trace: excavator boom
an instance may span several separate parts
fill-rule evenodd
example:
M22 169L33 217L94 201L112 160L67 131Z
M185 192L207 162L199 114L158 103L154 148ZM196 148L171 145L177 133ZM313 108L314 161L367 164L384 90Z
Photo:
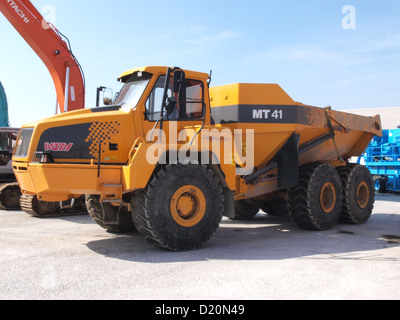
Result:
M85 107L85 88L83 76L80 66L67 44L62 38L58 30L46 21L40 13L29 0L0 0L0 10L3 14L36 53L44 63L48 69L52 77L57 94L57 98L61 113L82 109Z

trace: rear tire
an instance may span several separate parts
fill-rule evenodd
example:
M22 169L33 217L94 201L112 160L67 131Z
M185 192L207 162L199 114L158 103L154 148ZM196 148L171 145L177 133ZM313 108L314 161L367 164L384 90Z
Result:
M219 226L224 208L224 202L223 189L218 178L214 175L213 171L202 165L184 165L178 164L158 167L144 190L138 191L132 199L132 216L138 231L145 236L147 241L163 249L174 251L194 250L203 246L214 234Z
M375 199L375 190L373 178L367 167L359 165L349 165L345 167L337 168L341 179L343 192L343 204L339 222L350 224L363 224L368 221L373 211Z
M313 163L305 165L300 168L299 185L289 190L289 212L295 223L305 229L321 231L330 229L338 221L342 205L342 194L340 178L337 172L333 166L326 164Z

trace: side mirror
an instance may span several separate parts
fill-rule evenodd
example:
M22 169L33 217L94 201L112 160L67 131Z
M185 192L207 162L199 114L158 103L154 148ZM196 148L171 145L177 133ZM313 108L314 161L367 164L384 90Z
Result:
M112 99L108 97L104 97L103 102L104 105L107 106L112 105Z
M110 88L104 87L102 86L97 88L96 101L96 107L98 107L100 106L100 102L101 94L103 95L103 104L107 106L110 105L112 105L113 101L112 97L113 93L113 90Z

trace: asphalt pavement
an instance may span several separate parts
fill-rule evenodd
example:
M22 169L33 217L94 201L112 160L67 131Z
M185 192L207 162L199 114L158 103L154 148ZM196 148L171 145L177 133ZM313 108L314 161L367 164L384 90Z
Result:
M235 221L224 219L219 230L204 248L196 251L175 253L163 251L146 242L140 234L114 234L106 231L95 224L88 215L45 219L34 218L20 211L0 211L0 300L92 299L101 300L127 299L132 300L308 300L344 299L351 300L365 299L369 300L400 299L400 195L378 195L373 215L365 225L358 226L338 224L331 230L323 232L314 232L301 229L287 217L273 217L261 213L249 222Z

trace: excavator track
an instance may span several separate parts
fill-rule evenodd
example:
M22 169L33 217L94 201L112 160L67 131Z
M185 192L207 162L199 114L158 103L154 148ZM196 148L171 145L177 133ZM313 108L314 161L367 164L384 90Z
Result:
M16 210L21 210L20 203L21 191L19 186L18 183L6 183L1 185L0 186L0 209L9 211Z
M63 217L70 216L87 215L88 213L85 207L79 203L75 206L72 206L67 208L63 208L59 203L39 201L36 196L26 194L22 194L20 201L21 209L28 214L38 218L46 219L48 218Z

